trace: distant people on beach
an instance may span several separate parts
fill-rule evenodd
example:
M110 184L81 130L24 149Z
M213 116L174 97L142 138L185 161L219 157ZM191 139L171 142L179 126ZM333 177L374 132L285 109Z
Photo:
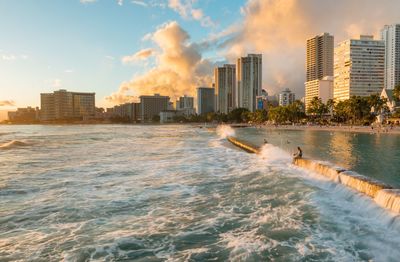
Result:
M293 154L294 159L297 159L302 158L303 153L301 148L298 146L297 148L297 152Z
M265 138L264 140L264 144L268 144L268 142Z

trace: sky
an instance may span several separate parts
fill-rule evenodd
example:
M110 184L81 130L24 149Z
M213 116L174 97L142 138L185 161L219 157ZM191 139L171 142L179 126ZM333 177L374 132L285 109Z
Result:
M237 57L253 53L263 53L263 88L273 95L285 88L291 88L300 99L304 94L305 66L305 51L306 39L327 31L334 35L336 43L363 34L372 34L379 39L379 31L385 24L400 23L400 0L394 0L180 0L0 0L0 110L40 105L40 93L63 89L71 91L96 92L96 106L107 107L117 104L137 100L138 96L157 93L175 98L186 94L194 96L197 86L211 86L213 78L213 68L224 63L235 63Z

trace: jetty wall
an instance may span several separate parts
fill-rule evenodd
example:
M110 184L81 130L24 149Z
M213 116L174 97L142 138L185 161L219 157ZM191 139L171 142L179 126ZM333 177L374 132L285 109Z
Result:
M317 173L327 178L332 181L353 189L361 193L374 199L374 200L378 205L394 212L400 214L400 189L393 189L393 187L377 180L367 177L341 167L336 166L326 162L303 158L293 159L293 164L300 167ZM228 141L247 152L259 154L261 150L260 147L254 145L243 140L238 139L234 137L227 137Z

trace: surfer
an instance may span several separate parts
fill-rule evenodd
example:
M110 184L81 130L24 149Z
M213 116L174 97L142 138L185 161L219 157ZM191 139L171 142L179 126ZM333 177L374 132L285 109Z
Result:
M294 159L297 159L302 158L303 153L301 148L298 146L297 149L297 153L294 153L293 155Z

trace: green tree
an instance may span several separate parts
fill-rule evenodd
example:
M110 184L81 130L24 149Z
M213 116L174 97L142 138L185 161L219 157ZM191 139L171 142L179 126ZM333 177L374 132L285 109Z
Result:
M396 86L393 91L393 97L394 101L399 102L400 102L400 84Z
M243 122L243 117L249 110L245 108L235 108L237 109L233 109L227 116L227 120L233 122L239 123Z
M328 112L328 107L323 103L321 98L315 97L314 96L312 100L311 100L309 105L307 109L307 113L312 115L317 116L321 119L323 114L329 113Z

